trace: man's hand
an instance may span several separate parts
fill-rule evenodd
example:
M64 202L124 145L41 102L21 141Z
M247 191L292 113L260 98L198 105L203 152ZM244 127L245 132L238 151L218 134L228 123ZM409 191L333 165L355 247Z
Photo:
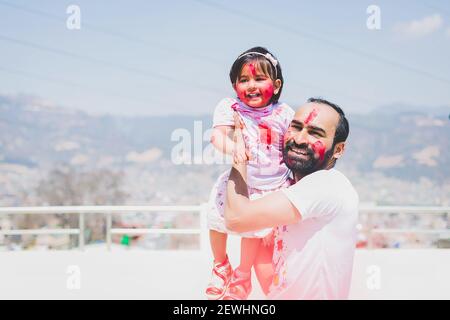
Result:
M235 128L233 138L234 143L233 156L233 162L236 164L246 164L249 159L250 161L250 154L246 147L242 131L245 125L240 117L236 111L234 113Z

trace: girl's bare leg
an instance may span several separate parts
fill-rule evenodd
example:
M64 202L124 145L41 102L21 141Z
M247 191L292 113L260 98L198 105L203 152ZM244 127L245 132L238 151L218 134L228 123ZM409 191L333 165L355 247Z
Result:
M261 238L241 238L241 253L240 264L238 270L243 273L247 273L251 272L251 269L255 261L259 249L262 242Z
M227 252L226 254L227 235L226 233L222 233L214 230L210 230L209 235L210 233L210 243L215 262L218 263L224 262L226 260Z
M274 246L273 242L270 246L265 246L262 242L257 250L257 255L254 263L254 267L255 273L262 289L265 294L268 295L270 285L271 285L274 274L274 269L272 261L273 255Z

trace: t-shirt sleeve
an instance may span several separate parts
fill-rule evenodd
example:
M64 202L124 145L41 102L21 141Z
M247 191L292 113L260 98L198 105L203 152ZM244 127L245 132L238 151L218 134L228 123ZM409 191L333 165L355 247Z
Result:
M342 206L342 201L337 195L338 193L335 188L339 188L338 181L327 172L329 170L322 170L313 173L305 177L293 185L287 188L282 190L287 197L300 213L302 220L313 218L327 217L332 218L337 214Z
M231 98L224 98L219 102L215 108L213 119L213 127L215 127L223 125L230 126L234 126L233 110L232 107L236 102L236 100Z
M290 106L285 103L284 102L282 106L283 108L284 126L284 130L287 131L293 118L294 118L295 112Z

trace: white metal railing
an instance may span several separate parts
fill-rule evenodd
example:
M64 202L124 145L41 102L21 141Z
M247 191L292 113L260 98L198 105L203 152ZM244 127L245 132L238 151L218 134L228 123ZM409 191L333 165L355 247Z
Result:
M440 206L363 206L359 208L359 213L365 213L369 215L368 219L369 224L372 224L374 214L404 213L407 214L445 214L447 218L450 212L450 207L446 206L438 207ZM373 236L376 234L429 234L448 235L450 238L450 229L420 229L416 228L412 229L388 228L374 228L370 226L368 234L368 248L373 249Z
M40 235L63 234L73 234L78 235L80 249L84 250L84 239L85 227L84 218L86 214L104 214L106 219L106 241L108 250L111 250L112 234L125 234L129 235L150 234L198 234L200 237L200 246L201 250L206 250L208 243L207 234L200 232L206 229L206 217L205 204L194 206L57 206L35 207L6 207L0 208L0 215L35 214L79 214L79 224L78 229L31 229L25 230L21 229L9 230L0 230L0 235ZM122 214L131 212L150 213L168 212L185 213L198 213L200 217L200 227L196 229L177 229L169 228L165 229L147 228L113 228L112 223L112 214Z
M145 234L196 234L200 236L200 250L208 250L208 238L206 218L206 204L193 206L58 206L36 207L0 207L0 215L35 214L78 214L78 218L79 224L78 229L28 229L0 230L0 235L36 235L61 234L78 235L79 241L79 249L84 250L84 241L85 225L84 220L86 214L104 214L106 219L106 241L108 250L111 250L112 234L140 235ZM199 228L193 229L179 229L169 228L165 229L147 228L113 228L112 223L112 214L122 214L131 212L150 213L170 212L183 213L198 213L200 218L200 224ZM447 218L450 211L450 207L434 207L430 206L426 207L414 206L361 206L358 212L369 214L369 222L371 215L383 213L430 214L446 214ZM439 234L448 234L450 237L450 229L398 229L378 228L369 230L369 248L373 247L371 239L374 234L385 233L416 233Z

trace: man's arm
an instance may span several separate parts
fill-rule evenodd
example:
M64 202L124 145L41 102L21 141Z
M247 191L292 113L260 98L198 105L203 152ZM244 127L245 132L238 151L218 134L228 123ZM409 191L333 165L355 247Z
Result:
M246 181L243 179L242 168L245 172L245 165L236 165L232 168L227 185L227 200L225 204L225 219L227 228L232 231L239 232L244 232L284 225L294 224L300 221L301 217L301 213L296 209L284 193L280 191L275 192L256 200L249 201Z
M301 214L293 205L284 193L280 191L275 192L256 200L250 201L248 195L246 161L242 161L237 163L235 162L231 170L227 186L227 193L225 207L225 219L227 228L236 232L244 232L272 227L282 225L294 224L301 220ZM243 140L241 129L238 123L238 118L236 121L234 137L236 148L245 148L245 144Z

